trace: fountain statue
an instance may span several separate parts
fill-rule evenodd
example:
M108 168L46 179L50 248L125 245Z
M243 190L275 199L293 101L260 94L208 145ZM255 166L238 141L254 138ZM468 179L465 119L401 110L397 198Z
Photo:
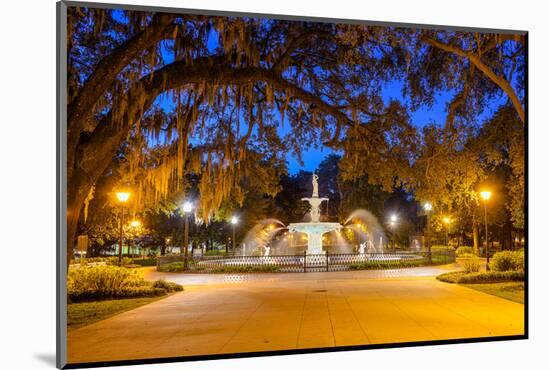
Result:
M313 176L312 182L313 188L312 197L318 197L318 175L314 173Z
M320 222L320 206L322 202L328 200L328 198L320 198L318 195L318 175L313 173L312 183L313 187L312 196L309 198L302 198L303 201L308 201L311 207L310 214L311 222L295 223L289 224L288 229L291 232L298 232L307 234L308 238L307 254L322 254L322 238L323 234L343 228L339 223L324 222Z

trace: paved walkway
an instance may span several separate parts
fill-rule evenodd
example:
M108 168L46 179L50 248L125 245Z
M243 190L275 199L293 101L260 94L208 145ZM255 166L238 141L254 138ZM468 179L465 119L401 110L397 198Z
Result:
M442 268L419 268L403 270L292 274L216 275L165 274L175 281L187 282L185 291L159 301L70 332L68 336L69 363L85 362L275 350L386 343L523 334L523 305L460 286L438 282L432 275L442 272ZM157 278L160 274L149 272L147 276Z

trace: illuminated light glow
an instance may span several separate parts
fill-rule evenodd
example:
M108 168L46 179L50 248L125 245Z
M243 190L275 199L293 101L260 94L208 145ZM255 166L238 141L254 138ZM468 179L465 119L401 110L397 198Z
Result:
M182 208L184 213L190 213L192 211L193 207L192 203L188 201L185 201L183 204Z
M129 198L130 197L130 193L128 192L116 192L116 196L119 202L125 203Z
M486 191L481 191L480 193L481 197L484 201L488 201L490 198L492 194L492 192L490 191L484 190Z
M430 202L426 202L423 207L424 207L424 210L428 212L432 210L432 204Z
M451 219L450 217L445 217L444 216L443 221L445 224L450 224L452 220Z
M398 217L396 216L398 215L392 214L390 218L390 221L393 223L397 222Z
M236 216L232 216L231 221L230 219L231 224L236 225L238 222L239 221L237 217Z
M138 220L133 220L130 222L130 226L134 228L136 228L140 226L141 224L142 223Z

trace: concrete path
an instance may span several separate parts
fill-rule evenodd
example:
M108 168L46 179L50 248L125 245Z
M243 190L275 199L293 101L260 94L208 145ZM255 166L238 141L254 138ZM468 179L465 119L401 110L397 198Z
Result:
M186 287L198 285L238 284L252 282L263 282L270 283L287 281L285 282L323 279L325 280L358 279L372 279L406 277L436 276L445 272L457 271L463 268L458 263L441 266L430 266L401 269L371 270L355 271L335 272L325 273L321 272L295 273L261 273L251 274L247 273L239 274L215 274L193 273L170 273L158 272L155 267L149 267L141 269L146 279L151 280L164 279L178 283Z
M523 305L463 287L439 282L432 276L443 271L439 268L420 268L380 272L370 271L294 274L259 274L242 276L205 275L201 278L184 274L169 274L170 280L194 282L186 285L186 290L170 297L70 332L68 336L69 363L259 351L434 340L523 334ZM159 277L156 273L150 272L149 277Z

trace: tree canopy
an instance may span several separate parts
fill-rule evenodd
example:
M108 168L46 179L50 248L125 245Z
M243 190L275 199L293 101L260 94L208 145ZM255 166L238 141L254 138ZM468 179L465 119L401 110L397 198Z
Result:
M198 195L198 217L208 223L227 202L244 205L247 189L256 188L260 193L275 196L281 189L279 178L286 173L285 153L292 152L299 156L302 150L317 143L344 152L340 167L343 180L352 180L368 175L368 181L389 190L399 185L422 196L440 194L450 187L466 186L461 198L482 178L477 169L459 165L480 160L478 151L467 151L479 135L479 116L497 95L507 97L506 117L499 121L522 140L524 120L524 38L517 35L435 30L253 18L171 14L78 7L68 7L67 65L68 69L67 110L68 242L71 246L83 208L101 177L118 170L118 187L131 187L133 211L175 201L194 187ZM442 91L453 91L446 120L420 130L411 121L411 112L423 106L430 107ZM521 145L507 146L493 137L494 152L504 145L509 150L503 160L513 170L507 180L517 202L522 189L512 183L523 174ZM403 81L402 97L383 99L384 84L396 80ZM467 178L466 183L449 184L441 179L451 175ZM487 158L495 159L495 153L486 153ZM521 223L520 215L514 215L515 222Z

